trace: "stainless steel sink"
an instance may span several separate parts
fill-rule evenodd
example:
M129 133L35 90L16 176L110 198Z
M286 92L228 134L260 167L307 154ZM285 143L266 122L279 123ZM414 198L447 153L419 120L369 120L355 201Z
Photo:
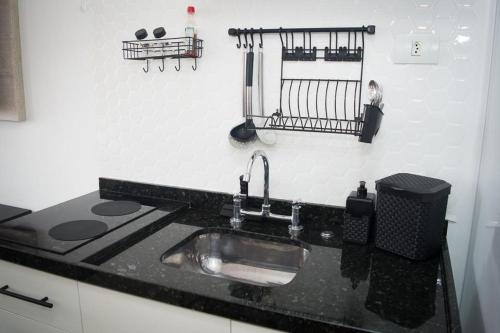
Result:
M273 238L261 237L248 233L222 229L212 230L206 229L195 233L165 253L161 258L163 264L184 270L231 280L238 281L260 286L276 286L290 283L307 260L310 251L303 246L299 242L282 240Z

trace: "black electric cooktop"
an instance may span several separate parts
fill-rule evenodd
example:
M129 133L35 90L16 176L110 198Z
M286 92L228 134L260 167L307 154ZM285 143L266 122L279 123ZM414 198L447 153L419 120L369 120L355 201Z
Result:
M134 220L156 209L156 207L144 205L137 202L123 199L114 200L98 191L88 194L40 211L0 224L0 239L14 243L59 254L65 254Z

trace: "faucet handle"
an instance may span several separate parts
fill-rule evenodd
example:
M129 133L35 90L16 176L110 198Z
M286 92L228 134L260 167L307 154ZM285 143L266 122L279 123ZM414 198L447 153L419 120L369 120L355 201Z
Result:
M301 205L303 204L300 199L298 200L294 200L292 204L292 210L291 223L289 226L289 231L292 236L297 236L303 228L304 227L300 225L300 219L299 217Z
M299 219L299 213L303 203L302 203L300 199L296 200L295 199L292 203L292 217L291 219L292 225L297 226L298 226L300 222Z
M231 217L230 222L230 223L233 227L234 228L240 228L243 221L243 217L241 214L241 194L236 192L233 196L233 217Z
M248 196L248 181L246 181L244 175L240 175L239 179L240 181L240 195L243 195Z

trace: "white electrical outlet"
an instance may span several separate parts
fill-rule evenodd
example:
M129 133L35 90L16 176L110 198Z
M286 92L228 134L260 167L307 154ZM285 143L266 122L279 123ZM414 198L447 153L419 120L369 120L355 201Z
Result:
M421 41L417 40L413 40L412 43L411 52L411 56L422 56L423 50L422 51L423 45L423 44Z
M439 37L436 35L426 34L426 35L409 34L407 35L398 35L395 40L392 58L394 63L409 64L437 64L439 59Z

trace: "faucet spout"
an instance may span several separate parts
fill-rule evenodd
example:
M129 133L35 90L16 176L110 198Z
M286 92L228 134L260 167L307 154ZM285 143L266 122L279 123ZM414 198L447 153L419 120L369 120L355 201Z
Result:
M256 150L252 155L247 164L247 170L244 175L243 180L247 182L250 182L253 165L255 160L259 157L262 159L264 168L264 194L263 211L268 213L269 203L269 161L264 151L260 150Z
M299 217L300 203L297 201L292 204L292 212L291 216L271 213L269 199L269 161L264 151L260 150L255 150L247 164L247 169L245 174L240 177L240 192L233 197L233 216L230 220L231 225L235 228L240 228L246 216L272 218L291 222L289 229L290 235L295 239L303 228L300 224ZM250 181L253 167L255 161L259 156L262 160L264 168L264 197L261 211L258 211L242 208L242 198L246 199L248 195L248 185Z

